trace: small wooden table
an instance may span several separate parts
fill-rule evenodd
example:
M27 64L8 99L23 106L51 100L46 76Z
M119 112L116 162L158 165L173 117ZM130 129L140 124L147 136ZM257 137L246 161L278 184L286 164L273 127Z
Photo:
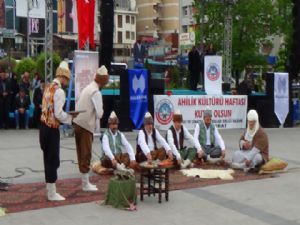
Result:
M142 202L144 198L144 194L148 195L150 197L152 193L154 197L157 192L158 196L158 202L161 203L162 195L164 192L165 196L165 200L168 201L169 199L169 170L174 167L173 166L163 167L155 166L151 167L147 167L142 164L140 164L141 169L140 180L140 199Z

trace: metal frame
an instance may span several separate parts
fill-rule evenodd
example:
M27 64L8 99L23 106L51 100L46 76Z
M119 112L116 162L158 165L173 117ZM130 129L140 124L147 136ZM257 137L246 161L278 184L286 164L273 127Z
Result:
M224 21L224 38L223 42L224 54L224 67L223 65L224 71L224 81L228 83L229 81L230 83L230 78L232 74L232 27L233 23L232 16L232 6L231 2L226 2L225 0L225 6L227 6L226 13Z
M48 83L52 81L53 77L53 1L51 0L46 0L45 3L46 10L45 27L45 53L45 82Z

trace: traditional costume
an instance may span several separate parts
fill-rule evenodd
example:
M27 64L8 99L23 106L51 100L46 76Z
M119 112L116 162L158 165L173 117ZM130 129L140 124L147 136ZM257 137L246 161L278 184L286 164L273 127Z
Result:
M236 151L233 155L232 163L232 167L238 169L249 169L261 165L269 160L269 151L268 147L269 147L267 134L265 132L260 126L257 112L254 110L249 110L247 117L248 121L255 121L255 125L254 125L253 129L250 129L249 124L245 133L241 136L240 141L240 150ZM245 142L249 142L251 147L248 149L243 148ZM250 165L247 166L245 162L246 160L250 161Z
M180 165L182 169L183 169L189 166L194 159L196 155L197 151L196 148L187 148L184 144L184 140L188 140L193 147L195 146L195 142L193 137L186 128L185 126L181 125L180 129L178 131L175 126L176 125L172 125L167 132L167 141L172 150L173 154L175 155L176 159L182 161L181 165ZM182 115L180 111L176 111L173 116L173 122L177 122L182 123Z
M104 155L101 160L101 165L106 168L111 168L113 167L112 160L115 160L114 159L118 162L117 166L117 169L121 170L125 168L118 168L123 166L128 167L130 164L130 162L135 162L135 156L133 148L127 140L124 134L122 133L118 130L114 131L109 128L104 133L102 139L102 147L104 154ZM117 116L113 110L108 120L108 124L119 124L119 121ZM127 153L123 153L122 151L122 147L124 147L125 148Z
M85 191L98 191L97 187L89 182L89 175L91 156L93 136L96 126L96 119L100 119L103 114L103 105L101 91L100 93L99 88L104 86L108 81L108 72L105 66L101 66L97 71L94 80L87 86L82 90L77 106L78 110L84 110L84 112L79 114L74 120L74 126L76 145L77 154L78 162L79 169L82 175L82 189Z
M218 158L222 155L222 151L225 151L225 146L224 141L219 132L216 126L212 123L208 126L203 122L205 121L200 121L199 124L196 124L194 134L195 145L198 150L198 154L200 150L204 152L205 159L208 155L212 158ZM208 109L205 109L203 118L208 117L212 117L212 111Z
M137 162L142 162L147 160L147 154L149 153L151 154L152 160L154 160L158 159L162 161L162 160L166 159L166 152L172 151L171 150L171 149L164 138L161 136L157 129L153 128L151 132L146 131L145 127L143 129L139 131L137 139L137 151L136 156ZM153 119L150 113L148 111L145 115L144 120L144 125L151 124L153 124ZM157 145L157 141L161 146L162 144L162 148L158 148Z
M60 165L60 136L59 129L60 123L71 124L72 120L72 116L63 111L63 107L65 103L65 93L61 87L60 77L64 77L70 80L70 73L67 62L62 61L56 71L56 77L51 84L46 87L43 96L42 104L41 123L39 137L40 141L40 145L43 152L44 167L45 173L45 178L47 185L47 194L48 200L53 201L57 201L64 200L66 199L56 192L56 187L55 183L57 179L57 170Z

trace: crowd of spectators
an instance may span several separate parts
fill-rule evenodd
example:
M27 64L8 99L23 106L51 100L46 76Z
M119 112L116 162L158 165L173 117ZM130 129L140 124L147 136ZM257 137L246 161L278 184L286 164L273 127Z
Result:
M6 72L0 69L0 129L5 129L14 128L18 129L22 128L26 129L39 127L39 120L41 113L41 105L43 92L45 85L45 81L41 79L39 74L35 73L33 78L31 81L29 72L24 72L21 76L18 82L17 75L13 73L10 75Z

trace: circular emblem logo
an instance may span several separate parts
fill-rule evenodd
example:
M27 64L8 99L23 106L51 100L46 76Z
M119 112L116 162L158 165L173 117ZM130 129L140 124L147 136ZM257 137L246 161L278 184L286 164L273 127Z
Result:
M160 124L165 125L169 123L172 120L174 112L174 107L171 101L167 99L162 99L164 100L159 101L157 105L156 106L156 111L155 116L157 120Z
M207 71L207 76L209 79L209 80L213 81L217 80L220 76L220 72L219 65L215 63L210 63L212 64L209 64Z

